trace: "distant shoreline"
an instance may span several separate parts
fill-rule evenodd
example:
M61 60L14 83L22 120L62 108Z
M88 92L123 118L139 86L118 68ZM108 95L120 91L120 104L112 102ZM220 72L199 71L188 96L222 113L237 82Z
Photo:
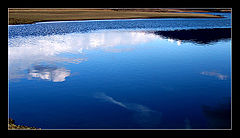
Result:
M71 20L49 20L35 21L31 23L27 23L13 24L8 24L11 25L16 25L31 24L38 23L53 22L69 22L74 21L72 22L77 21L97 21L112 20L118 20L133 19L162 19L166 18L164 19L171 18L200 18L198 19L205 18L225 18L223 17L142 17L142 18L140 17L138 18L106 18L96 19L98 18L94 19L96 18L91 19L87 19Z
M188 10L180 9L42 9L37 9L31 8L33 9L9 9L9 16L8 25L26 24L30 24L38 22L61 21L74 21L91 20L95 20L126 19L142 19L165 18L223 18L223 17L216 15L206 14L210 11ZM191 12L203 12L201 13L189 13ZM222 12L227 12L225 11L219 11Z

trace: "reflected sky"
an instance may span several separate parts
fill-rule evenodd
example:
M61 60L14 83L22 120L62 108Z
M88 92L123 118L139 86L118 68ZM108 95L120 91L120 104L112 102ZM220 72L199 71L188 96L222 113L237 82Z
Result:
M32 65L37 65L43 63L61 62L76 63L80 63L87 60L87 56L84 55L84 52L88 50L102 50L102 51L115 53L132 51L140 44L148 43L154 41L161 41L163 42L167 40L167 42L176 44L179 47L182 43L181 37L176 39L172 39L165 36L167 31L161 32L157 31L152 33L148 31L147 32L141 31L110 31L104 30L106 31L98 31L90 33L76 33L61 35L37 36L31 36L11 38L8 40L9 46L8 50L9 66L9 78L11 79L23 77L27 75L21 74L22 70L30 69ZM202 75L214 76L214 73L202 72ZM215 73L215 77L216 76L221 79L225 79L226 77ZM35 73L35 77L44 78L43 76L41 77ZM224 37L222 38L218 36L219 40L227 37L223 35ZM210 29L214 33L216 33L214 29ZM70 57L69 58L69 54L75 55ZM207 30L206 32L209 32L209 29L204 29ZM216 41L216 37L212 39ZM204 36L202 39L206 38ZM193 38L193 43L195 40ZM203 29L200 30L203 32Z
M21 37L13 38L9 39L8 57L9 59L9 77L10 79L23 77L27 75L21 74L21 71L31 68L32 65L36 65L44 63L61 62L75 63L79 63L83 61L87 61L87 57L83 55L86 50L93 50L99 49L108 52L122 52L132 50L139 44L144 43L158 39L161 39L161 37L143 32L130 32L106 31L101 32L89 33L77 33L62 35L40 36L33 36ZM50 72L45 70L46 71L30 72L32 77L36 77L44 79L50 77ZM131 47L116 48L115 47L124 45ZM65 55L70 54L74 55L72 58Z
M51 66L35 65L37 66L33 66L33 68L29 70L29 74L28 72L29 77L36 78L38 78L51 81L56 82L61 82L66 80L64 79L70 75L70 71L65 69L66 68L59 68Z
M201 74L207 76L211 76L215 77L220 80L225 80L229 77L227 75L223 75L223 74L216 72L212 72L204 71L199 74Z
M14 118L18 124L22 124L44 128L102 129L107 128L135 128L184 129L219 128L218 124L229 128L229 116L221 116L226 111L221 106L214 108L222 98L231 97L231 39L229 35L231 28L227 28L219 22L215 29L198 29L209 21L203 20L204 24L199 23L196 29L192 23L190 29L184 26L193 20L187 19L182 25L178 19L167 20L151 19L150 21L146 20L118 21L83 22L83 24L106 24L105 28L98 30L94 30L83 32L75 32L73 28L79 28L80 23L55 23L24 25L11 29L8 41L9 97L9 110L10 117ZM152 29L111 29L115 22L117 27L129 22L139 24ZM180 24L186 28L181 30L160 30L153 28L165 22L164 26ZM63 32L53 34L50 29L44 34L35 34L34 26L38 30L45 26L51 27L59 29L63 28ZM211 34L212 37L205 37L206 33ZM219 120L222 120L220 124L215 123ZM107 30L109 24L113 25ZM29 32L26 30L32 27Z
M230 99L229 97L227 98L221 99L217 104L213 105L204 105L202 106L203 112L207 119L209 125L207 126L210 128L230 128L231 126L231 105L229 99Z
M112 97L109 96L104 93L97 93L93 95L95 96L94 97L98 99L101 99L107 102L117 105L126 109L133 112L132 116L134 121L139 125L145 127L152 128L157 127L160 123L161 125L161 117L162 113L161 112L150 109L150 108L140 104L134 103L124 103L116 100Z

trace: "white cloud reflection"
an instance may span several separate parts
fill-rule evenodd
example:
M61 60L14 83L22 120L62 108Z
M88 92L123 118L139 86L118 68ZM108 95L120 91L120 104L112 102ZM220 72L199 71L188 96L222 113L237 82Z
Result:
M138 112L157 112L147 107L140 104L130 103L124 103L116 100L109 96L104 93L96 93L94 96L95 98L102 99L106 101L120 106L129 110L135 111Z
M39 66L35 66L33 69L29 70L29 77L35 78L39 78L45 80L47 80L55 82L62 82L66 80L64 79L70 75L70 70L66 70L65 68L59 68L55 67L43 66L37 65Z
M150 127L155 127L161 125L161 121L162 113L151 109L150 108L140 104L132 103L125 103L118 101L113 98L109 96L104 93L95 93L94 97L119 106L124 108L125 109L132 111L133 111L133 119L139 126L143 127L152 128Z
M170 38L166 39L171 43L172 43L176 40Z
M88 49L101 48L105 48L112 47L120 45L135 45L141 43L147 42L155 39L159 37L157 35L141 32L131 32L105 31L101 31L103 32L83 33L74 33L61 35L39 36L33 36L13 38L9 39L9 43L10 53L16 56L16 54L20 52L15 53L15 49L19 48L21 48L21 54L25 54L31 51L31 55L41 54L42 55L54 55L59 54L63 52L78 53L82 53L84 49L85 50Z
M38 65L42 63L47 63L51 64L57 62L79 63L86 60L84 57L84 50L100 49L104 51L111 52L123 52L133 50L134 46L138 44L143 43L157 39L159 37L153 34L141 32L117 31L97 31L99 32L83 33L75 33L59 35L37 36L16 37L8 39L8 52L9 74L9 79L18 78L24 78L28 75L23 71L30 68L34 65ZM48 79L52 73L52 81L56 82L59 81L63 81L66 76L68 76L68 73L63 73L63 70L56 70L52 72L32 72L29 74L33 77L37 77L43 79ZM121 48L114 48L117 46L123 46L121 45L133 46L133 47ZM62 76L60 75L54 79L54 74L62 74ZM65 56L65 54L71 54L73 58Z
M223 75L223 74L216 72L212 72L204 71L199 74L207 76L212 76L218 78L220 80L225 80L229 77L227 75Z
M127 109L127 106L124 104L116 100L109 96L108 96L104 93L96 93L94 96L95 98L102 99L108 102L118 105Z
M181 40L178 40L177 43L178 46L180 46L182 42Z

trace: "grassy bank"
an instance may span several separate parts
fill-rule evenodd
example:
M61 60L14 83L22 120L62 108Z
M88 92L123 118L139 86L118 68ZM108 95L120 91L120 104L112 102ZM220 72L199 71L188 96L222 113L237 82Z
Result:
M8 24L10 25L19 24L28 24L36 22L49 21L56 21L77 20L84 20L105 19L123 19L144 18L220 18L220 16L217 16L204 13L178 13L180 12L184 12L184 10L164 9L62 9L58 8L52 9L11 9L10 7L9 12L9 20Z
M35 130L39 130L39 128L31 127L20 125L13 124L16 122L14 120L10 119L8 121L8 129L11 130L24 130L22 129L26 130L25 129Z

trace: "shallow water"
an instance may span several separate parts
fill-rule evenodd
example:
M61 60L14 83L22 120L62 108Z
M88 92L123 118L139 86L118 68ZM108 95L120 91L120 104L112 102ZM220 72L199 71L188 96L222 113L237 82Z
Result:
M8 38L9 98L9 116L15 120L17 124L39 127L43 129L206 129L211 128L216 129L220 128L229 129L231 125L231 21L230 14L225 14L228 18L214 19L152 19L87 21L53 22L22 25L10 25Z

